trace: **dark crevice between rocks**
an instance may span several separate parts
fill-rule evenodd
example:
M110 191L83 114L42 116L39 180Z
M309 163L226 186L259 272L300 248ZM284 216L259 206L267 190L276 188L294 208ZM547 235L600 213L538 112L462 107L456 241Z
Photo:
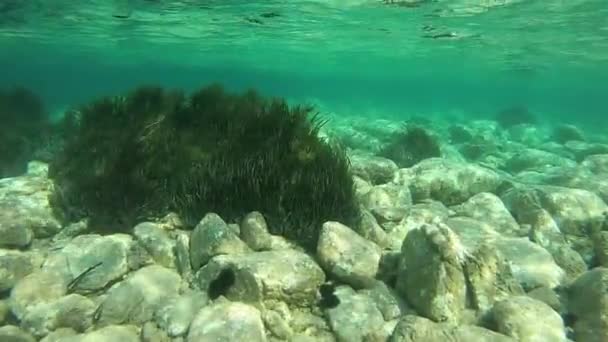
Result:
M225 296L228 292L232 286L234 286L236 279L235 271L231 268L224 268L218 275L209 285L207 292L209 299L214 300L221 296Z

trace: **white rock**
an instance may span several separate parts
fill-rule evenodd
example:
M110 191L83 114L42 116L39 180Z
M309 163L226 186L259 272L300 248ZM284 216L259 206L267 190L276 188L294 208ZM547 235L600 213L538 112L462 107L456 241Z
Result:
M224 301L210 306L206 306L197 313L190 327L187 338L187 342L197 342L204 341L225 342L241 341L254 342L266 342L266 338L263 321L262 322L260 311L254 307L241 303Z
M515 296L496 303L492 310L492 316L499 332L512 337L522 342L567 342L564 323L561 316L546 304L527 296Z
M370 241L366 240L348 227L337 222L327 222L323 224L317 247L317 255L322 267L337 278L346 283L356 287L365 287L373 282L378 270L381 255L381 251L379 247Z

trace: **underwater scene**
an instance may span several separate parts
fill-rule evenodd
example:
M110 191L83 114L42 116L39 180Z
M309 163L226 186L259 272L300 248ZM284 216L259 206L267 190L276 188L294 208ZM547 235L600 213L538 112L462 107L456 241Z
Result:
M222 342L226 341L353 342L604 342L608 341L608 6L605 0L223 0L0 0L0 342L26 341L67 342Z

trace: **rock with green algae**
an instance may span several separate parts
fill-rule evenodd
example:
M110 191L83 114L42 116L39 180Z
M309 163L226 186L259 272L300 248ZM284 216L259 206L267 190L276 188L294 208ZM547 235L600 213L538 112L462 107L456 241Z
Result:
M441 342L445 341L460 342L515 342L518 340L481 327L469 325L455 325L447 323L437 323L426 318L412 315L406 315L399 320L392 335L388 342L416 342L420 341L431 342Z
M574 320L574 339L577 341L594 342L602 342L608 340L608 268L598 267L582 274L575 280L567 290L567 312Z
M379 223L390 221L395 222L401 221L409 212L409 210L412 205L412 197L408 187L391 183L374 186L362 197L362 204L375 216Z
M240 237L250 248L256 251L267 250L271 249L272 245L272 235L269 235L267 223L263 215L259 212L251 212L244 217L240 225Z
M521 229L519 225L499 197L491 193L483 192L473 196L463 203L459 205L450 207L450 209L454 211L456 215L468 217L482 221L490 222L494 225L497 232L507 236L518 236Z
M12 178L0 179L0 247L20 248L28 246L34 237L43 238L52 236L60 231L62 226L55 216L49 201L49 196L53 188L52 182L47 177L47 169L46 164L38 162L32 162L27 165L29 170L23 175Z
M34 342L37 340L33 336L22 330L18 327L13 325L7 325L0 327L0 341L21 342Z
M161 265L168 268L176 268L175 242L170 236L168 231L158 224L150 222L144 222L134 226L133 233L135 239L151 256L157 264Z
M67 341L90 342L107 341L134 342L141 342L139 334L139 328L132 325L109 325L96 330L64 338L66 342Z
M93 318L96 307L95 303L90 299L81 295L75 294L70 294L51 302L37 305L30 310L21 320L21 327L38 338L44 337L53 331L64 328L68 328L78 332L83 332L89 329L93 324Z
M0 292L8 291L22 278L33 272L36 266L30 253L20 251L0 249Z
M374 283L378 270L381 254L380 248L372 242L362 237L348 227L337 222L326 222L323 226L317 248L317 257L321 266L330 274L337 279L356 288L367 287Z
M297 307L310 306L317 301L317 290L325 281L325 274L312 257L305 253L294 249L284 249L280 250L265 251L247 254L221 255L212 258L195 276L195 284L206 293L221 275L231 271L233 281L225 282L225 288L217 289L220 294L231 300L249 303L258 303L270 300L278 300Z
M155 314L155 318L161 328L171 337L175 337L184 336L188 331L189 326L197 312L209 302L206 294L198 291L186 291L185 293L179 294L175 294L161 304Z
M359 341L363 341L365 337L377 332L377 331L384 323L384 318L373 299L364 293L356 293L352 288L346 287L337 287L334 292L339 299L339 303L336 307L327 309L325 314L332 330L336 336L336 340L340 342Z
M132 274L126 279L116 284L109 290L107 295L102 302L97 314L97 324L101 326L116 324L141 324L152 319L156 311L161 308L165 301L181 291L185 285L179 275L174 270L163 267L159 265L151 265L138 270Z
M252 252L252 251L226 223L220 216L214 213L207 213L195 228L190 236L190 260L193 270L198 270L202 266L208 263L211 258L217 255L234 254L244 254Z
M403 243L401 255L400 268L397 278L397 290L421 315L436 321L460 322L466 306L466 283L463 265L467 256L467 252L456 235L448 226L441 225L425 225L409 232Z
M521 342L567 342L566 331L562 317L549 306L542 302L527 296L514 296L505 299L494 304L491 313L491 317L499 332L512 337Z
M447 219L446 223L458 236L460 240L467 250L474 251L482 245L487 244L498 251L506 261L510 263L514 278L526 289L532 289L541 286L555 287L562 284L565 279L565 272L556 263L552 255L544 248L532 242L526 237L513 237L503 236L497 232L492 224L465 217L454 216Z
M233 341L266 342L267 340L263 322L260 311L254 307L243 303L225 301L221 301L202 308L195 316L190 326L186 340L187 342L210 341Z
M483 192L489 192L493 193L502 184L503 179L499 174L492 170L478 165L446 160L438 158L431 158L423 161L409 169L402 169L397 172L394 181L398 184L409 186L414 201L419 202L426 199L431 199L439 201L446 205L454 205L462 203L474 195Z

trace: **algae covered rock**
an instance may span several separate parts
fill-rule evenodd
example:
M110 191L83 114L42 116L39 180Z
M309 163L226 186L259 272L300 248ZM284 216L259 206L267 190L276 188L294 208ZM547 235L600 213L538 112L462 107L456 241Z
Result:
M0 327L0 341L21 342L34 342L37 340L33 336L22 330L19 327L11 325L7 325Z
M397 289L420 314L435 321L442 321L459 322L466 305L466 290L465 275L463 267L467 253L463 246L454 232L444 225L424 225L420 228L410 231L403 244L402 253L401 267L397 280Z
M586 272L579 276L569 288L567 292L568 296L567 302L568 312L574 319L574 337L576 341L597 342L608 340L608 269L603 267L599 267Z
M62 226L55 216L48 198L53 188L52 182L47 177L47 165L39 162L30 162L28 166L28 173L17 177L0 179L0 247L24 247L29 245L34 237L43 238L52 236L61 230Z
M223 301L203 308L196 315L190 327L186 341L190 342L205 341L214 341L221 342L238 341L261 342L267 341L260 311L254 307L243 303Z
M410 167L425 159L437 157L441 157L441 149L436 137L435 137L428 131L422 127L417 125L406 125L401 130L394 134L391 141L387 145L383 147L379 154L384 157L392 160L400 167Z
M490 169L476 165L436 158L431 158L423 161L411 168L403 171L396 176L396 182L400 184L409 185L413 200L417 202L427 199L431 199L439 201L446 205L454 205L462 203L474 195L483 192L494 192L502 183L502 177L494 171Z
M176 268L176 257L174 252L175 248L175 241L169 236L168 232L157 224L149 222L144 222L134 227L133 232L136 241L141 244L154 260L158 264L168 268Z
M382 184L390 182L398 168L394 161L387 158L377 156L358 154L354 154L350 156L351 166L354 174L374 184Z
M326 313L330 326L335 334L338 341L342 342L355 341L364 341L364 339L374 333L385 323L382 314L378 309L373 300L367 295L360 293L356 293L351 289L347 287L338 287L335 291L340 303L334 308L329 308Z
M54 206L71 221L88 216L94 229L109 230L128 229L147 218L159 218L173 211L193 226L205 213L214 212L228 221L237 221L255 209L265 215L271 233L282 235L312 250L315 246L321 224L331 219L353 225L358 219L358 206L355 200L354 186L345 152L320 138L318 132L325 122L310 106L289 106L283 99L265 99L254 91L238 94L226 93L220 85L211 85L189 95L156 87L141 87L123 96L101 98L72 112L67 117L75 123L73 131L66 139L64 149L50 162L49 173L57 187L53 197Z
M455 326L448 323L436 323L428 319L422 317L411 315L406 315L399 320L389 341L392 342L416 342L420 341L431 342L441 342L445 341L460 342L514 342L518 340L512 338L478 326L462 325Z
M9 290L22 278L33 272L35 267L33 262L31 256L26 253L20 251L6 250L0 249L0 293Z
M378 270L381 255L380 248L373 243L360 236L349 228L337 222L326 222L323 226L319 241L317 248L317 256L323 268L337 279L354 287L365 287L372 284Z
M190 237L190 261L194 270L197 270L204 265L214 256L222 254L241 254L250 252L249 248L228 226L217 214L210 213L206 215L194 229Z
M522 342L567 342L565 327L562 319L558 313L554 311L551 307L542 302L526 296L515 296L496 303L492 309L492 317L497 327L499 332L512 337Z
M98 325L124 324L127 323L141 324L153 318L155 312L170 298L181 291L183 285L180 276L173 270L157 265L153 265L141 269L132 274L129 278L119 283L112 287L101 304L98 314Z
M279 300L295 306L309 306L316 301L318 288L325 280L325 275L322 270L310 256L305 253L290 249L257 252L249 254L221 255L212 258L196 275L196 283L198 287L209 294L212 300L222 295L231 300L252 303L270 300Z

